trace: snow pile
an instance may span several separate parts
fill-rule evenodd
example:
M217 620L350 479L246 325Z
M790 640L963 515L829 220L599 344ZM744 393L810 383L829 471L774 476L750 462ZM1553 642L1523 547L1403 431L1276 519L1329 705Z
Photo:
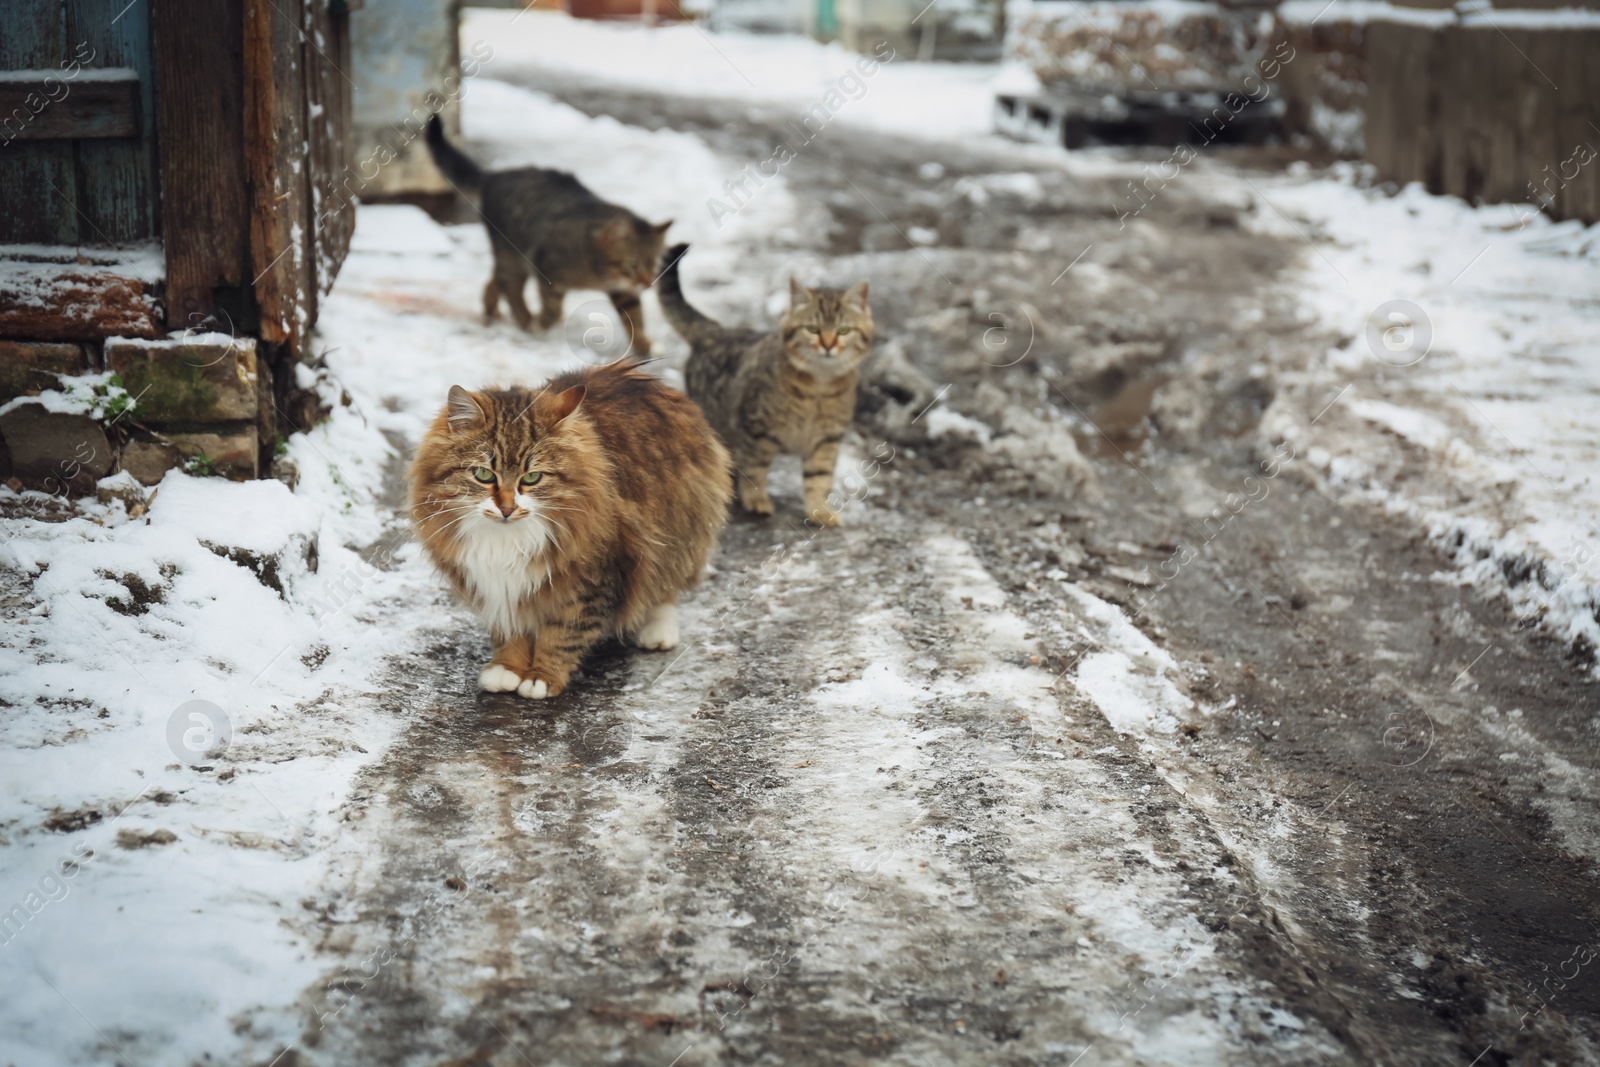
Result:
M1554 223L1527 205L1470 206L1411 185L1394 195L1363 186L1361 168L1344 164L1316 179L1304 170L1257 186L1267 204L1250 216L1254 225L1310 245L1303 259L1302 314L1338 336L1321 363L1284 379L1296 386L1292 400L1282 392L1265 420L1268 433L1287 438L1336 486L1420 523L1461 568L1460 578L1506 594L1523 621L1538 621L1578 651L1600 647L1600 447L1594 432L1594 412L1600 409L1600 345L1592 326L1594 293L1600 292L1600 230L1572 221Z
M739 100L794 109L797 115L821 103L836 122L914 137L955 137L989 134L996 80L1007 74L995 64L916 63L883 44L868 58L839 46L788 37L731 32L710 33L695 24L678 23L656 27L573 19L560 12L474 9L463 12L462 40L482 39L494 43L496 73L522 66L619 87L690 97Z
M304 985L315 977L306 941L282 921L323 867L318 855L339 833L330 815L344 799L354 775L392 731L389 723L347 705L383 655L405 647L404 630L373 626L371 601L322 626L305 605L354 554L339 543L327 500L291 496L279 482L238 484L171 473L160 485L148 519L129 520L123 503L84 503L68 522L5 519L0 565L14 598L1 648L0 826L4 826L0 909L28 917L3 931L9 992L0 1009L0 1060L77 1062L99 1045L93 1031L73 1024L82 1009L135 1060L170 1056L186 1062L237 1043L238 1014L268 1000L266 990ZM270 1030L298 1025L287 1013L274 1012L250 1022ZM101 966L109 950L119 960L114 974ZM320 543L321 573L309 570Z

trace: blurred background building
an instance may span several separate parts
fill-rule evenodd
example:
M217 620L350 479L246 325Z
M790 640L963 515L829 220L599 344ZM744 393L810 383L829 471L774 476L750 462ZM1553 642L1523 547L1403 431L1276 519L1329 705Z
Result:
M268 472L275 439L317 417L310 330L348 248L358 201L446 201L458 195L429 161L421 133L435 112L457 133L465 81L493 67L493 42L459 42L459 0L11 0L0 52L0 478L43 479L87 439L99 474L121 466L149 479L181 461L245 478ZM1073 149L1109 143L1198 152L1216 144L1285 144L1281 158L1366 159L1382 178L1476 201L1533 204L1555 218L1600 219L1600 61L1600 0L1511 0L1513 7L1425 0L1284 0L1280 3L1216 3L1199 0L935 0L536 0L576 16L656 25L694 19L713 32L799 33L865 52L888 40L900 61L1008 61L1002 84L1027 83L995 94L995 126L1001 133ZM145 391L137 411L109 432L33 398L80 374L100 374Z

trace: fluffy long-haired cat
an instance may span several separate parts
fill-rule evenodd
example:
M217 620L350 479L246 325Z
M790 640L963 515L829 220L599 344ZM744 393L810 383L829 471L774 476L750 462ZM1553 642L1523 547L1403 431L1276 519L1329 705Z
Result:
M685 372L687 392L703 409L734 457L741 505L752 514L769 515L774 509L766 487L770 464L780 452L798 454L802 460L805 507L812 522L835 527L842 520L828 503L840 441L854 417L858 369L873 342L873 323L865 279L846 290L807 287L790 278L790 305L777 332L724 327L689 305L683 296L677 266L688 246L680 243L669 251L658 294L667 320L692 346Z
M560 318L565 292L574 289L597 289L607 293L623 320L631 343L630 354L642 356L651 351L642 316L639 294L653 283L658 273L665 233L672 223L652 224L622 206L603 201L568 172L532 167L487 173L446 139L438 115L431 117L425 138L438 168L459 188L481 190L481 209L493 252L494 269L483 295L485 318L495 319L502 296L520 328L530 329L533 318L523 296L530 275L537 277L540 294L539 327L548 330Z
M470 392L456 385L422 441L409 472L412 512L426 552L462 597L485 618L496 646L492 659L480 672L479 688L538 699L560 694L585 653L606 636L631 637L644 649L671 649L679 641L676 596L695 585L724 523L731 497L729 457L691 400L626 360L555 377L541 391L517 387Z

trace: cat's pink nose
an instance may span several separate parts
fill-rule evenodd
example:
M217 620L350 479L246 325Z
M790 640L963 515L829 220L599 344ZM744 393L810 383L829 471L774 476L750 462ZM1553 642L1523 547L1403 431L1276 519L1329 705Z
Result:
M516 506L514 505L496 505L504 518L508 518L516 511Z

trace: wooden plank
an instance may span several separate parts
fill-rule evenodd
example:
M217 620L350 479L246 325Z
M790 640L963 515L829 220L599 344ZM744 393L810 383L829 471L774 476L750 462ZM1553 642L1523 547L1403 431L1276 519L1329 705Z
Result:
M77 147L78 206L87 223L106 240L116 243L151 239L160 235L160 203L156 169L156 87L150 5L147 1L129 5L127 0L74 0L68 7L68 39L88 41L98 49L97 66L130 69L138 74L138 94L135 103L138 128L137 139L81 141Z
M351 48L348 11L335 11L333 5L314 5L311 17L311 40L319 44L306 52L306 88L308 104L308 191L314 255L315 283L312 296L317 302L330 289L349 248L354 226L354 206L330 194L336 180L351 163L352 144L350 122L353 86L350 76ZM312 307L311 321L315 322L317 307Z
M1367 28L1368 97L1366 131L1367 157L1386 178L1400 182L1423 180L1431 192L1490 202L1523 203L1554 198L1550 211L1556 218L1600 219L1600 162L1580 162L1600 148L1600 136L1587 109L1600 91L1600 67L1592 58L1600 49L1600 31L1580 28L1549 29L1452 25L1434 29L1374 21Z
M93 138L125 138L139 136L139 102L140 88L137 74L130 70L124 77L65 80L54 76L36 80L0 79L0 114L13 114L36 106L38 110L14 137L16 141Z
M47 341L101 341L110 336L156 338L165 335L156 299L139 280L120 275L79 268L41 269L35 272L12 271L0 276L0 337Z
M244 0L244 65L245 167L252 194L250 210L250 251L260 338L270 343L283 345L290 359L298 360L304 332L310 326L312 281L311 276L309 197L303 157L307 111L304 78L303 2L284 7L273 0Z
M153 0L155 16L155 59L160 87L157 98L162 196L161 226L166 258L167 326L175 330L197 325L221 307L230 309L240 333L254 327L248 298L250 209L244 163L242 16L240 0Z
M0 243L77 243L79 232L72 144L59 141L12 142L15 133L34 119L32 110L19 117L14 111L0 114L0 206ZM74 61L82 63L66 40L64 7L55 0L26 0L24 13L7 12L0 38L0 70L70 69ZM92 50L85 51L86 58L92 62Z

